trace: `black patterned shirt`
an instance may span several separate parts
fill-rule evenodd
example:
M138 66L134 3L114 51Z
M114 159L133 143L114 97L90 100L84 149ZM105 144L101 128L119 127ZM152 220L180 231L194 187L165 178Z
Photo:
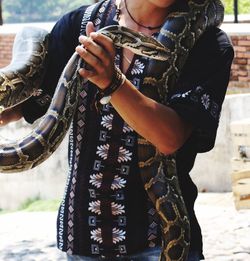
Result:
M133 129L127 125L110 104L104 105L99 113L95 108L94 103L96 87L88 83L82 90L69 141L69 162L70 168L64 196L58 215L58 248L71 254L90 256L113 256L130 254L161 244L159 218L143 187L139 172L137 156L137 135ZM177 168L180 184L191 222L191 249L200 251L202 257L202 241L200 228L194 212L193 207L197 194L197 188L190 178L189 173L193 166L197 153L207 151L213 148L222 104L228 83L233 53L231 43L224 32L216 28L210 28L199 40L191 52L176 86L169 96L169 104L184 120L193 124L194 130L190 138L177 153ZM63 16L55 26L50 35L48 67L43 86L44 94L38 99L34 97L25 102L23 106L23 113L26 120L32 122L45 113L49 102L61 72L77 45L80 32L82 18L86 8L85 6ZM146 58L135 55L127 72L126 76L140 91L140 85L143 80L144 72L148 62ZM113 1L106 1L108 11L103 26L109 24L116 24L115 14L116 10ZM117 66L121 65L122 50L117 48L116 62ZM101 19L97 17L93 23L100 25ZM106 9L102 8L100 13Z

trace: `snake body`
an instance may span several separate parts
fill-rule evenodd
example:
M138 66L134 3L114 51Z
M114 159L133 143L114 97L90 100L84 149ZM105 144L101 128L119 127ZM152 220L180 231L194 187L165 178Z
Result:
M113 26L102 28L99 32L108 36L112 39L115 45L130 49L134 52L151 58L146 76L141 91L147 95L152 88L157 89L160 103L167 104L167 94L169 88L173 88L191 49L205 30L211 26L217 26L223 21L223 6L219 0L187 0L185 1L178 1L173 10L169 15L158 36L157 41L141 34L120 26ZM66 134L75 111L76 106L83 79L80 78L77 72L82 62L75 52L63 70L57 86L50 107L38 126L26 137L14 143L0 145L0 171L5 173L22 171L36 166L48 158L56 149ZM177 177L174 157L162 155L156 148L142 137L138 137L138 152L139 164L145 188L161 218L163 243L160 261L186 260L189 248L190 234L189 219L180 190ZM25 99L35 91L31 86L28 92L25 88L23 83L37 80L37 73L45 67L40 59L46 50L46 37L42 37L40 44L41 55L36 55L37 51L33 49L29 64L17 68L12 65L7 69L13 72L14 77L7 77L6 68L0 70L0 105L6 107L12 106ZM21 89L17 88L21 81ZM36 72L36 66L41 66ZM28 80L22 80L27 76ZM29 75L30 71L35 73Z
M33 28L31 27L26 27L16 35L13 47L12 58L10 65L4 68L0 69L0 107L5 108L11 107L23 101L33 95L38 95L39 91L38 86L40 86L41 81L45 72L45 68L47 52L48 48L48 33L46 30Z
M160 103L168 105L168 93L170 89L174 87L191 49L206 29L212 26L219 26L223 20L224 10L222 3L218 0L192 0L188 1L179 1L163 26L157 38L168 50L168 60L163 62L151 59L141 90L146 95L152 95L152 90L157 90ZM190 238L190 225L188 215L179 185L175 163L175 155L166 156L161 154L155 147L142 137L138 138L138 154L140 170L145 189L154 204L162 222L162 236L163 240L162 251L160 261L186 260L188 255Z

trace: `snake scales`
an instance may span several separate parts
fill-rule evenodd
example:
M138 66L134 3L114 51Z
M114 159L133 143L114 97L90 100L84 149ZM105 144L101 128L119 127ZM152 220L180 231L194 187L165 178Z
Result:
M177 2L162 28L156 41L150 38L126 28L118 26L109 26L98 31L112 38L115 45L130 49L135 53L152 58L141 90L147 95L147 90L153 86L157 86L160 102L166 104L168 88L173 88L176 81L191 49L204 31L211 26L217 26L223 21L223 6L219 0L187 0ZM67 132L74 113L83 79L80 78L77 72L81 62L78 55L74 53L64 69L57 85L50 107L38 126L27 136L14 143L0 145L0 171L6 173L22 171L36 166L48 158L57 148ZM138 149L139 163L145 188L154 204L161 218L162 226L163 246L160 261L186 260L188 253L190 236L188 215L179 188L174 157L162 155L141 136L138 140ZM40 82L46 65L47 35L46 31L28 29L26 33L21 35L14 47L14 57L12 63L7 67L0 70L0 106L5 108L10 107L26 99L33 94ZM27 43L18 47L21 42Z

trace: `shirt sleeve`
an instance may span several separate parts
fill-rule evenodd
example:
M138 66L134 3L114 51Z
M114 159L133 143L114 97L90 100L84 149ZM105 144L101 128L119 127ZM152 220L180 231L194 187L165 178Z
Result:
M194 130L190 138L189 143L191 142L194 150L197 152L206 152L213 148L219 121L222 104L224 99L229 80L231 66L234 55L233 48L230 41L224 32L217 28L213 28L206 32L194 47L184 67L175 89L170 95L169 106L175 110L185 121L189 122L193 125Z
M32 123L39 118L45 114L50 104L52 98L60 76L66 64L74 52L75 48L78 44L78 38L80 34L80 28L83 15L86 5L81 7L63 16L55 25L49 35L48 54L46 65L46 70L44 78L41 87L40 87L43 91L41 95L37 97L32 96L26 101L22 105L22 113L24 118L27 122Z

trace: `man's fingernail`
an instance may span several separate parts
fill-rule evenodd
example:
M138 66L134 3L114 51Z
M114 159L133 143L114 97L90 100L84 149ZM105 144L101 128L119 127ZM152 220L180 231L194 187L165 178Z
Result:
M91 32L90 35L92 37L97 37L98 34L95 32Z

